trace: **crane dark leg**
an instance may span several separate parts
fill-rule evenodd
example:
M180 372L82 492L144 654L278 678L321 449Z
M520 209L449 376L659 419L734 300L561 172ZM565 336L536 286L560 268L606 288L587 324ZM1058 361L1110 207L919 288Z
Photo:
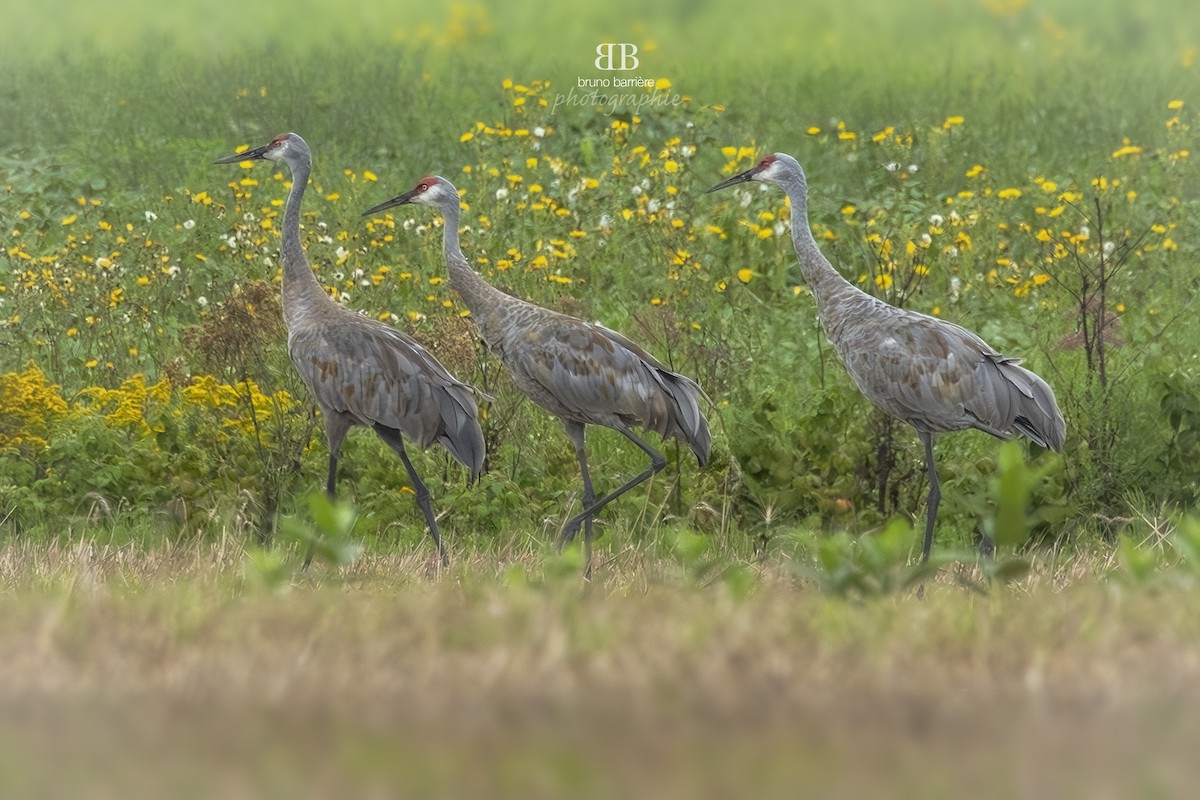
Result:
M326 487L326 493L331 502L336 499L336 477L338 458L342 444L349 429L349 423L345 422L340 416L328 415L325 422L329 454L328 471ZM315 550L315 543L310 541L302 566L302 570L307 570L314 556Z
M376 424L373 429L400 457L407 471L414 488L415 501L424 514L430 535L434 542L443 567L448 564L448 557L439 534L437 523L430 501L430 494L426 486L421 479L406 452L401 434L392 428Z
M924 444L930 487L927 503L927 520L921 562L925 563L930 555L935 521L940 500L940 489L934 459L932 434L921 432L919 435Z
M336 454L331 453L329 458L328 467L328 474L326 488L327 497L332 501L336 498L336 474L338 458Z
M559 538L560 545L571 540L584 520L590 521L602 508L628 491L647 480L666 466L667 462L666 458L644 441L628 430L618 428L617 430L633 442L651 458L651 465L618 489L601 498L590 506L585 505L583 512L570 520L564 528Z
M584 490L582 501L583 508L587 509L595 504L595 495L587 465L585 443L585 425L578 423L564 421L567 433L574 444L581 472ZM589 515L583 521L585 535L584 542L585 567L584 576L586 580L590 580L592 575L592 540L593 518ZM557 544L559 551L571 537L565 535L568 528L564 528L563 534L559 536Z

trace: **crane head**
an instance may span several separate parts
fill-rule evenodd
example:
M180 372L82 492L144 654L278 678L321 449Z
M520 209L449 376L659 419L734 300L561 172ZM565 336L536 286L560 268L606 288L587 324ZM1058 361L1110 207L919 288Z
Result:
M420 180L413 189L375 206L364 212L362 216L369 216L390 208L406 204L418 204L436 207L443 207L452 202L457 209L459 202L459 197L456 189L447 179L437 176L429 176Z
M730 178L706 190L707 193L748 181L771 181L776 175L778 167L782 166L781 159L782 154L769 154L763 158L752 168Z
M265 160L278 161L282 159L286 150L295 141L302 141L298 135L291 133L285 133L274 137L271 141L260 147L217 159L214 163L218 164L235 163L258 160Z

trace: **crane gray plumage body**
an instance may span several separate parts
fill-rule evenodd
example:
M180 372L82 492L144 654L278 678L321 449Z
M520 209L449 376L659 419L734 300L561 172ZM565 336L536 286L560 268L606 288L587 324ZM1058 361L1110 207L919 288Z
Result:
M928 559L940 493L933 457L933 434L975 428L1004 439L1024 435L1042 447L1061 452L1067 430L1051 388L1038 376L1020 365L1020 360L1003 356L970 330L932 316L897 308L859 289L837 273L813 239L807 212L807 182L802 167L789 155L777 153L766 157L755 167L714 186L709 192L750 180L777 184L787 193L792 205L792 237L801 270L815 297L822 326L859 390L885 413L914 427L923 441L931 486L922 559Z
M1055 424L1057 409L1053 393L1041 378L1020 365L1020 360L1002 356L975 334L957 325L923 314L899 309L863 292L863 297L829 301L822 325L859 390L884 412L928 434L976 428L1004 439L1023 434L1043 447L1062 449L1061 427Z
M396 430L422 450L436 442L446 448L456 460L468 468L471 482L477 481L483 465L484 448L475 400L470 388L453 378L423 347L395 330L343 309L355 321L369 324L348 327L343 319L313 320L292 330L288 338L289 353L303 380L327 418L326 425L332 449L353 425Z
M520 392L561 420L574 444L584 484L583 511L568 521L559 537L560 544L571 539L582 523L585 533L585 557L590 575L591 518L604 506L666 466L666 459L632 431L636 426L682 440L690 447L702 467L708 461L712 437L698 403L704 394L693 380L671 370L624 336L601 325L580 320L514 297L491 286L470 267L459 244L460 203L456 188L444 178L432 176L421 181L415 189L368 210L367 215L410 202L439 208L444 215L443 248L452 287L462 296L488 349L504 364ZM613 492L596 501L586 462L583 433L587 424L613 428L631 440L651 458L651 466Z
M490 325L486 320L480 326L489 349L505 364L519 390L558 418L584 425L598 425L616 429L637 425L667 438L675 436L689 442L700 461L706 461L710 443L697 402L698 388L692 380L673 372L621 334L597 324L589 323L514 298L511 306Z
M445 552L426 489L404 449L405 438L422 449L437 442L468 470L469 482L476 482L484 466L485 446L473 390L453 377L426 349L406 334L340 306L321 288L308 264L299 237L300 206L311 167L311 153L302 138L293 133L277 136L266 146L218 160L217 164L259 159L281 161L289 166L294 181L285 208L281 254L283 266L282 301L291 361L322 412L330 455L326 490L331 498L335 496L336 468L341 446L350 428L357 425L371 428L399 455L414 486L415 495L441 558L445 561Z

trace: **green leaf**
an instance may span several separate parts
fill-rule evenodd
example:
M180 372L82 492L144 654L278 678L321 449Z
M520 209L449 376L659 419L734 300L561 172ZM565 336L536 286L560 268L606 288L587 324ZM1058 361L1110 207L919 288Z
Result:
M684 529L679 531L675 545L675 552L681 564L689 568L695 568L699 562L709 551L712 545L711 537Z
M757 583L757 573L743 564L735 564L726 568L720 578L736 599L744 599L750 595Z
M256 548L248 548L243 571L247 581L273 593L280 594L290 590L292 572L283 556L279 551Z
M325 495L317 493L309 497L310 513L313 521L311 525L292 517L286 517L280 520L279 532L283 538L296 542L307 552L311 551L313 558L336 566L345 566L354 562L362 553L364 545L350 537L357 518L357 511L351 504L331 503Z
M530 579L525 567L519 563L513 563L505 570L503 582L507 588L526 587L530 585Z
M1021 545L1027 540L1029 532L1027 516L1033 477L1025 464L1021 446L1012 440L1002 445L999 451L997 473L993 480L993 489L996 506L992 534L997 545L1003 547L1013 547Z
M337 537L349 535L357 518L357 512L354 507L348 504L332 502L325 494L315 493L309 496L309 506L315 525L324 535Z
M1189 516L1180 520L1171 539L1172 546L1181 557L1186 560L1193 571L1200 571L1200 520Z
M1016 557L1011 557L992 561L985 561L985 571L991 580L1004 584L1022 579L1030 572L1032 565L1028 559Z
M1122 535L1119 540L1118 551L1120 562L1124 570L1135 583L1142 584L1147 582L1155 573L1159 565L1159 555L1157 550L1150 548L1141 548L1132 537Z
M577 583L584 567L584 561L582 536L578 536L571 544L563 548L562 552L546 556L543 563L543 574L550 582Z

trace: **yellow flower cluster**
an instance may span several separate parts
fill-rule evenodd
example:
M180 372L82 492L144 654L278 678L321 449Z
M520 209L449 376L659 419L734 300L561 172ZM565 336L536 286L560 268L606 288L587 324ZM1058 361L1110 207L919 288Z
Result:
M252 380L240 381L234 384L222 383L212 375L193 376L191 383L182 390L181 394L187 404L217 412L221 417L223 427L248 435L264 429L275 416L289 412L294 406L294 401L286 391L279 391L269 395L262 392L259 386Z
M85 388L68 401L36 365L30 365L24 371L0 374L0 453L13 452L34 456L45 448L54 437L58 425L66 420L92 417L111 427L145 437L164 431L167 418L177 421L196 415L211 417L215 412L224 430L243 435L259 434L268 435L276 417L292 410L295 403L286 391L264 394L252 380L228 385L209 375L194 376L190 384L176 392L166 378L148 385L143 375L137 374L125 380L115 389L94 386Z
M77 395L72 405L75 413L90 413L102 416L106 423L114 427L135 428L142 434L150 434L153 430L146 421L156 416L156 409L160 409L170 402L172 392L169 382L164 379L147 387L143 374L137 374L122 382L118 388L112 390L97 386L86 388Z
M45 374L36 366L31 364L22 372L0 374L0 453L24 451L39 451L46 446L55 420L67 412L67 404L59 393L59 387L48 383Z

